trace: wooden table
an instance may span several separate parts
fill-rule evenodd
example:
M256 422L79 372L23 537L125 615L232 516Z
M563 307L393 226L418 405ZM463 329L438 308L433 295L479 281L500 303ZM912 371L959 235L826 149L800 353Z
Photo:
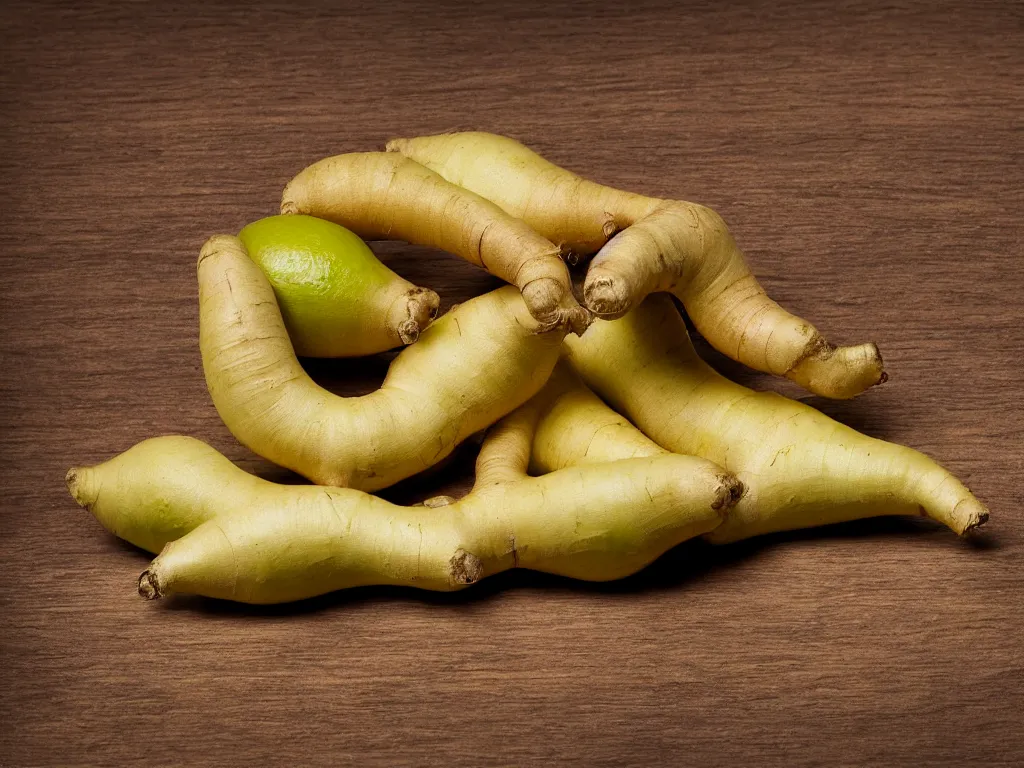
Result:
M4 5L2 60L2 466L0 765L198 764L279 765L772 764L1009 764L1024 757L1022 378L1024 299L1021 136L1024 71L1021 5L1012 3L706 3L586 3L498 8L384 2L342 11L280 2L243 8L210 3ZM135 594L135 578L149 558L109 535L67 496L62 477L71 464L98 462L153 434L185 433L206 439L246 469L274 479L297 481L238 446L218 419L204 386L197 344L195 257L204 238L274 212L283 184L305 164L332 153L379 148L387 138L467 127L513 134L573 170L616 186L704 202L722 212L771 294L841 342L878 341L892 379L852 403L810 401L844 423L929 452L961 476L993 510L988 530L967 542L921 520L885 520L771 537L719 549L686 544L627 582L594 587L522 572L499 577L456 597L371 588L268 610L184 598L147 605ZM389 266L456 303L496 283L453 257L400 244L376 247ZM310 364L315 377L340 393L368 391L382 378L385 359ZM473 454L466 448L450 468L386 492L401 501L466 486ZM711 356L724 372L757 387L797 391Z

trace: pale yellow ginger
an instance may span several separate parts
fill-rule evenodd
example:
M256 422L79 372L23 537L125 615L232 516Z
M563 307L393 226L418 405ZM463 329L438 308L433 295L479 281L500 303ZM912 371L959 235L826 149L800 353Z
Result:
M961 535L987 521L988 511L953 474L917 450L865 436L806 405L771 392L756 392L724 378L699 358L691 344L682 318L669 297L654 295L618 321L596 321L583 338L568 337L565 342L568 358L587 384L610 405L611 409L564 372L527 407L541 412L533 448L535 470L544 471L625 457L662 455L663 450L703 457L736 474L747 490L723 525L707 536L717 544L774 531L795 529L882 515L927 515Z
M396 154L376 153L353 153L326 158L306 168L287 185L282 195L281 212L287 214L307 214L336 222L368 240L400 240L445 250L489 271L493 275L519 288L531 314L544 326L567 325L575 332L583 332L590 320L590 313L580 307L572 293L570 277L557 246L520 220L508 215L493 203L448 181L420 164Z
M694 203L646 197L597 184L557 166L511 138L472 132L392 140L386 148L423 164L448 180L493 202L563 248L582 255L596 254L589 266L584 285L584 304L606 320L621 316L652 292L671 292L681 300L698 330L717 350L757 370L787 377L816 394L847 399L884 380L881 357L874 343L839 348L828 343L812 324L790 313L769 298L750 270L722 218L709 208Z
M198 269L200 296L200 345L207 384L218 413L234 436L258 454L321 484L373 490L383 488L440 462L464 439L498 420L539 391L558 358L563 325L546 330L529 314L518 291L507 286L461 304L433 323L394 359L379 390L361 397L341 398L314 384L298 362L269 282L237 238L224 235L211 238L202 249Z
M641 432L624 417L610 408L583 383L567 361L561 360L556 366L550 379L541 392L520 408L535 411L537 423L531 450L530 469L532 474L542 474L567 467L641 457L651 457L668 453Z
M610 580L633 574L675 544L718 528L742 490L738 481L708 460L672 455L574 467L533 479L525 473L533 427L532 416L518 412L499 424L485 440L478 461L476 487L458 502L444 496L417 507L401 507L358 490L334 487L278 485L247 474L203 442L185 437L155 437L96 467L71 469L67 482L73 497L113 533L159 555L139 578L139 593L151 599L175 593L196 594L248 603L281 603L362 585L398 585L445 591L460 589L485 577L512 568L527 568L585 580Z

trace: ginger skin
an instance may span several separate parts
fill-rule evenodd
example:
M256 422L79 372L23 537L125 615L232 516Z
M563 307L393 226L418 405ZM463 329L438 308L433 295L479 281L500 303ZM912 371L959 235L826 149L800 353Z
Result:
M743 255L719 214L695 203L646 197L594 183L553 164L513 139L486 133L468 132L389 141L386 148L425 165L447 180L494 202L510 215L521 219L550 240L582 256L596 253L589 266L583 288L585 305L602 319L619 318L653 292L671 292L680 299L700 333L719 351L757 370L789 378L817 395L847 399L884 380L881 356L874 343L835 348L810 323L790 313L770 299L746 265Z
M565 469L534 479L525 474L533 426L531 414L519 411L498 424L486 438L477 463L478 477L473 492L456 502L443 497L425 506L401 507L352 488L277 485L245 473L207 445L187 437L155 437L98 466L68 472L70 493L112 532L159 555L139 578L139 592L150 600L177 592L252 603L281 603L350 587L383 584L445 591L458 590L485 577L518 566L579 579L602 581L631 575L676 544L719 527L742 490L739 481L710 462L692 457L669 455Z
M569 467L633 458L657 456L670 453L646 436L624 417L610 408L584 384L567 360L563 359L558 362L546 386L520 409L535 409L537 424L531 448L530 474L539 475Z
M377 153L349 153L323 159L300 172L284 189L281 206L282 214L307 214L336 222L368 240L400 240L445 250L483 268L495 276L519 288L531 314L544 327L567 325L573 332L582 333L590 322L591 314L579 306L572 293L570 277L558 247L522 221L505 213L495 204L449 182L427 168L398 154Z
M380 389L363 397L339 398L311 381L298 362L269 282L237 238L225 235L212 237L202 249L198 267L200 303L200 345L208 389L222 420L237 439L258 454L321 484L376 491L440 462L463 440L497 420L539 391L557 360L565 327L542 330L513 287L503 287L459 305L432 324L395 358Z
M960 481L930 458L910 448L868 437L804 404L771 392L756 392L726 379L699 358L691 344L682 318L668 296L653 295L619 321L596 321L584 338L566 338L565 346L570 364L611 409L564 372L555 375L554 389L541 392L537 401L544 404L533 448L535 469L542 472L585 463L593 450L604 461L627 456L657 456L661 449L703 457L736 474L748 490L723 525L706 537L718 544L774 531L796 529L883 515L927 515L961 535L987 521L989 512ZM629 428L630 421L651 440Z

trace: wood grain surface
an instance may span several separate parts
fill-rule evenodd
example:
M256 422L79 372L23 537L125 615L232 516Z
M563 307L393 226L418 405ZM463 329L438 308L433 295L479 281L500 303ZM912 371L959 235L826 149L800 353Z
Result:
M0 766L184 765L1011 765L1024 758L1024 514L1021 509L1024 282L1022 260L1024 13L1015 2L614 3L402 4L385 1L355 5L275 3L3 3L0 247L2 278ZM115 540L69 498L62 481L69 465L101 461L151 435L182 432L208 441L246 469L277 480L299 481L239 447L217 417L204 385L198 352L195 259L203 239L275 211L283 184L304 165L331 153L379 148L388 137L470 127L508 133L579 173L624 188L704 202L723 214L770 293L840 342L878 341L892 380L851 403L810 402L863 431L925 450L959 474L993 510L988 530L966 542L923 520L884 520L761 539L723 548L687 543L625 583L593 586L527 573L504 574L455 597L371 588L267 610L185 598L147 605L134 592L147 555ZM390 242L373 247L393 269L457 302L493 286L494 280L447 255ZM342 394L372 390L387 368L382 359L310 364L314 376ZM384 493L401 501L467 486L474 450L465 447L450 466ZM800 393L708 353L711 363L748 385Z

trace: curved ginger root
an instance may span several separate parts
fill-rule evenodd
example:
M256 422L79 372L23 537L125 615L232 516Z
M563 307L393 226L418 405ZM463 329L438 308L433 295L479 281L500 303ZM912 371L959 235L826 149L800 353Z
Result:
M306 598L349 587L384 584L448 591L460 589L494 573L519 566L585 580L612 580L634 573L676 544L717 527L741 490L738 481L708 461L672 455L567 469L534 479L524 474L532 426L518 413L497 426L481 448L476 488L463 500L403 508L355 489L278 485L247 474L211 448L189 437L153 438L98 466L69 471L69 487L75 499L113 533L160 554L139 578L139 593L151 599L174 593L187 593L251 603L277 603Z
M401 239L407 242L439 248L459 256L520 289L531 314L545 326L568 324L575 332L582 332L590 322L590 315L573 298L569 273L561 259L559 248L519 220L508 215L495 204L449 182L427 168L400 155L379 153L345 154L327 158L307 167L284 188L281 213L303 213L334 221L368 240Z
M244 227L238 236L252 260L260 266L273 288L294 348L298 355L314 357L350 357L370 355L414 342L438 312L439 298L435 292L409 283L382 264L359 237L335 223L309 216L279 216L258 220Z
M679 297L700 333L719 351L755 369L789 378L817 395L847 399L884 380L881 357L874 343L838 348L830 345L812 325L772 302L753 275L721 217L710 209L694 203L645 197L593 183L551 163L514 140L493 134L469 132L389 141L387 149L422 163L449 181L489 199L511 215L520 218L550 240L583 255L597 253L589 267L584 285L584 302L596 315L608 319L619 318L652 292L668 291Z
M691 346L682 318L668 297L652 296L621 320L595 323L584 337L565 341L572 365L598 394L664 449L703 457L735 473L748 490L723 525L707 536L713 542L722 543L766 533L884 515L923 514L962 534L986 522L989 512L953 475L926 456L910 448L867 437L808 406L771 392L755 392L725 379L701 360ZM638 434L631 434L627 421L564 376L556 380L554 392L542 391L538 401L545 404L534 445L534 461L540 472L586 462L590 444L608 430L622 443L619 452L609 440L597 444L602 461L623 456L657 456L661 450Z
M540 475L568 467L633 458L658 456L669 453L647 437L624 417L610 408L584 384L565 359L559 361L545 387L519 410L531 409L535 412L536 424L529 465L531 474Z
M558 358L564 328L540 332L517 291L507 286L459 305L430 326L394 359L381 389L362 397L340 398L319 387L306 375L296 358L270 284L236 237L224 235L211 238L203 247L198 266L200 293L200 346L209 391L222 420L237 439L262 456L322 484L373 490L388 486L440 461L468 436L488 426L539 391Z

